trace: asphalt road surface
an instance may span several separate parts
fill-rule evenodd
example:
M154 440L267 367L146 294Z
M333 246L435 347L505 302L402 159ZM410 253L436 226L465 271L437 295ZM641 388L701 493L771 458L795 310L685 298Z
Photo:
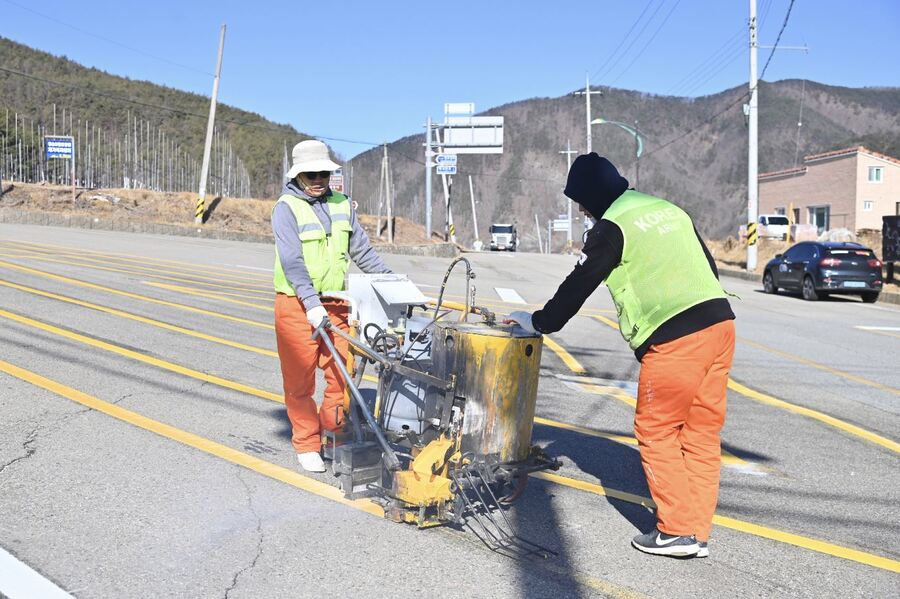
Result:
M0 596L150 597L688 597L889 597L900 589L900 434L900 308L838 298L812 303L786 295L768 296L753 282L724 278L737 318L738 339L723 439L722 487L709 558L680 560L644 555L630 548L630 538L655 524L631 428L638 364L617 331L609 293L601 287L565 329L545 340L534 440L564 464L557 474L532 477L524 496L507 514L519 533L558 552L553 558L509 559L488 550L471 530L443 527L421 530L374 516L371 501L343 502L331 475L309 476L298 471L280 393L281 381L272 326L271 245L17 225L0 225ZM502 313L542 306L575 262L572 256L467 254L475 268L478 303ZM394 271L409 274L427 295L435 295L450 260L385 255ZM448 299L462 300L465 281L459 270L450 279Z

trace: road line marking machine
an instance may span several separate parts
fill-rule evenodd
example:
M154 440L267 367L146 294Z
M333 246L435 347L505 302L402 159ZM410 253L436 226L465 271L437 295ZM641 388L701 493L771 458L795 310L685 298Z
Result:
M405 275L349 275L348 293L330 294L351 304L350 335L325 321L313 333L337 356L330 333L349 341L348 365L334 359L348 387L343 430L326 433L325 455L347 499L369 498L382 506L386 517L398 522L414 523L421 528L447 523L466 524L493 550L518 555L547 555L553 552L515 534L502 508L522 497L530 472L560 468L560 464L531 443L542 349L542 336L529 334L517 325L498 324L493 312L475 305L474 273L466 257L454 259L445 274L438 299L431 303ZM466 264L466 304L442 302L447 281L455 265ZM359 389L367 367L372 363L377 374L377 393ZM482 317L480 322L468 322L470 314ZM456 321L446 317L458 312Z

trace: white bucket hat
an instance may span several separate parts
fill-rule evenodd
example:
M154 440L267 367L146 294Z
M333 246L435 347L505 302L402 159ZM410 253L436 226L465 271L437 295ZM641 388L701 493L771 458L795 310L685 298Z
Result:
M324 143L317 140L305 140L295 145L292 150L292 165L285 177L289 179L295 178L299 173L304 172L333 171L342 167L330 160L327 146Z

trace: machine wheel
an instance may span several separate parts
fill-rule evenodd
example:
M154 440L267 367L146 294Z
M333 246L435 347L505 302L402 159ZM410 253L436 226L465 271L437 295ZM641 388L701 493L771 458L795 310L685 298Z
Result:
M774 279L770 271L767 270L764 275L763 280L763 284L765 293L770 294L777 294L778 290L777 286L775 286Z
M510 492L498 498L498 502L502 505L512 505L519 499L520 499L527 487L529 476L523 473L519 473L512 481L511 480L505 488L509 489Z
M819 299L819 294L816 290L812 277L807 275L803 280L802 289L802 296L804 300L811 301L815 301Z
M868 303L875 303L879 296L879 292L866 292L861 295L863 302Z

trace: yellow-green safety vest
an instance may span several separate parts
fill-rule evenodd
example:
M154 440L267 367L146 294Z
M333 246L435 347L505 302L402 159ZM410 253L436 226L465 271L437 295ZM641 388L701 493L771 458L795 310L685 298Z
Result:
M276 204L285 202L290 207L297 221L304 262L315 289L319 293L345 290L346 275L349 268L349 241L352 229L351 224L351 205L349 199L343 194L332 191L326 202L331 219L331 234L327 235L313 208L305 199L287 194L281 196ZM286 277L276 248L274 271L274 286L276 292L292 296L297 294Z
M711 268L694 230L690 217L679 207L665 200L634 191L625 191L601 217L614 223L622 230L624 243L621 263L611 272L606 281L618 313L620 332L633 350L641 346L657 328L674 316L703 301L727 297Z

